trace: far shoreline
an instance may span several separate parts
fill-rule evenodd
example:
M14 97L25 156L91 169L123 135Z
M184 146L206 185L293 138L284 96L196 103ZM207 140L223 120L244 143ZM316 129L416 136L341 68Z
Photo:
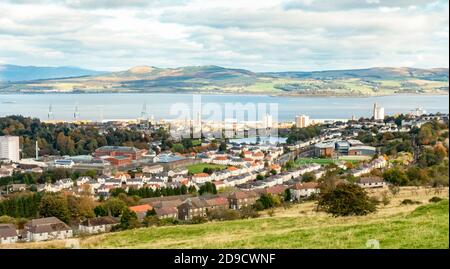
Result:
M104 92L0 92L0 96L13 95L103 95L122 95L126 94L147 95L153 94L158 95L200 95L223 96L249 96L272 97L299 98L305 97L308 98L375 98L379 97L400 96L449 96L449 93L395 93L391 94L369 95L325 95L303 94L279 94L257 93L259 92L251 93L234 93L222 92L218 93L208 92L143 92L116 92L106 91Z

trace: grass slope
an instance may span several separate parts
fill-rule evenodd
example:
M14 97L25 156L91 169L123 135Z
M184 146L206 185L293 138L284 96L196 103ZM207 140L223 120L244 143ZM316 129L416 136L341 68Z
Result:
M435 204L431 204L419 207L411 213L390 218L353 217L347 218L335 218L327 216L315 217L279 217L221 222L198 225L152 228L133 230L97 237L83 243L84 247L93 248L366 248L366 240L375 239L380 242L380 248L448 248L449 244L448 200Z
M191 165L187 167L188 171L193 174L200 173L202 173L205 167L206 168L218 169L222 170L226 168L228 166L216 164L200 163L198 164Z
M381 249L414 248L449 248L449 221L448 188L441 190L410 187L403 187L395 197L391 197L391 202L387 205L380 205L378 212L366 216L334 218L322 212L315 212L315 202L308 202L297 204L285 209L279 208L275 210L275 216L269 217L266 211L261 218L254 219L206 223L206 224L144 228L81 238L80 243L81 248L340 248L366 248L367 240L374 239L379 241ZM46 242L13 244L9 245L1 245L0 248L64 248L66 243L63 239ZM400 205L404 199L411 199L421 202L423 205ZM427 202L433 195L446 199L436 204ZM369 190L370 195L380 198L384 190Z

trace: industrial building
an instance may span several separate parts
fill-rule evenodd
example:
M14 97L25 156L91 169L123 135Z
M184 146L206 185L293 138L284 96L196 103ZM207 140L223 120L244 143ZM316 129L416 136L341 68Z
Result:
M374 147L362 145L364 144L358 140L329 140L323 141L318 143L314 145L314 155L317 157L322 157L343 156L372 156L376 154L376 148Z
M0 160L5 159L13 162L17 162L20 160L20 156L19 137L17 136L0 136Z

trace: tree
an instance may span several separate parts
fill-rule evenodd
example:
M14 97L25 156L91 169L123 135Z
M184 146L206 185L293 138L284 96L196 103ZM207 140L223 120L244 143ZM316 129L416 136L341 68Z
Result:
M39 212L40 216L45 217L55 217L59 219L64 222L69 223L70 217L70 212L68 207L68 203L66 198L60 194L46 193L42 198L40 202L39 208Z
M266 209L278 206L281 204L279 197L271 195L272 194L263 194L257 201L258 204L262 205L262 209Z
M400 189L398 186L390 184L388 187L389 190L392 195L395 196L399 193Z
M286 162L285 167L288 171L289 170L293 168L294 168L295 165L293 161L292 160L288 160L290 161Z
M123 201L117 198L116 198L112 197L114 198L110 198L103 204L104 208L104 209L107 213L108 216L109 214L114 217L119 217L125 209L128 209L126 203Z
M217 194L217 190L215 184L211 182L206 182L206 183L202 185L199 189L199 194L201 195L205 193Z
M289 188L287 188L284 193L284 201L290 201L292 200L292 196L291 192Z
M409 182L408 178L404 171L396 167L389 169L384 172L383 175L384 180L391 183L395 185L402 186L407 185Z
M353 184L338 184L335 189L327 193L321 194L319 197L318 205L320 209L335 216L348 216L355 215L359 216L368 214L376 211L376 204L374 200L370 199L366 192L362 188L357 185Z
M302 177L302 182L311 182L316 180L316 176L311 172L307 172L303 174Z
M152 208L152 209L147 211L146 213L146 217L152 216L156 216L157 214L154 208Z
M131 229L138 228L140 225L136 213L132 211L127 208L125 208L122 213L120 220L120 224L119 225L121 229Z
M226 151L227 150L227 146L225 142L221 142L218 149L220 151Z
M409 181L421 184L425 184L429 182L430 180L430 179L425 169L421 169L418 167L413 166L409 168L406 173L409 180Z
M263 180L264 178L264 176L260 174L259 174L256 176L256 180Z

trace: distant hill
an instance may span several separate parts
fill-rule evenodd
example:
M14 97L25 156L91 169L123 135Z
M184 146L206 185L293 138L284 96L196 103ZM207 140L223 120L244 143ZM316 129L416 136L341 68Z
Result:
M339 70L304 72L267 72L257 73L242 69L227 68L216 66L191 66L175 68L161 68L150 66L137 66L124 71L104 73L80 69L75 69L64 74L71 77L45 79L41 76L39 81L25 81L27 76L17 77L15 81L0 83L0 92L30 92L34 93L55 92L173 92L222 93L247 94L251 93L260 94L285 95L354 96L385 95L403 93L425 94L448 93L449 68L426 69L408 68L375 68L348 70ZM55 76L54 72L46 76ZM91 72L95 74L85 74Z
M395 68L383 67L385 68L376 67L376 68L345 70L311 71L313 72L273 72L261 73L266 75L278 77L301 78L327 79L352 78L375 79L399 79L414 78L441 81L448 81L449 77L449 68L442 68L422 69L402 67L403 68Z
M45 79L60 78L74 77L96 75L101 74L102 72L84 69L76 67L47 67L29 66L7 65L0 65L0 81L5 82L9 81L10 82L25 81Z

